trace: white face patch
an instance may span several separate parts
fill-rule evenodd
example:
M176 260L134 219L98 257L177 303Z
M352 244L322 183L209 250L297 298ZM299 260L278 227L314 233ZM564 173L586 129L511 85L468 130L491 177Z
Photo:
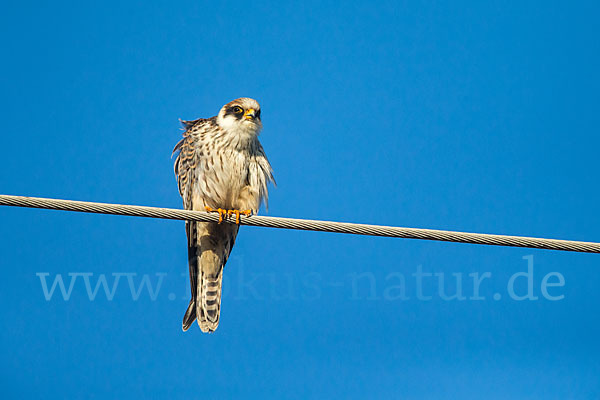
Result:
M244 112L249 109L254 109L256 113L260 111L260 106L256 100L249 98L241 98L233 101L222 107L218 115L217 120L218 125L229 133L236 136L240 139L249 139L257 136L262 128L262 124L259 118L256 118L252 120L247 119L240 115L237 115L231 112L232 107L238 106L241 107Z

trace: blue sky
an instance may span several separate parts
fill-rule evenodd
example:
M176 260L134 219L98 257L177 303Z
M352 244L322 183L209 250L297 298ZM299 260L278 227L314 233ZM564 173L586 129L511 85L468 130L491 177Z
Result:
M171 150L182 134L178 120L211 117L231 99L247 95L261 101L264 129L261 140L275 171L278 187L271 190L269 215L442 229L600 241L598 173L600 62L597 2L354 2L252 3L178 2L129 2L20 2L3 4L0 26L3 58L0 68L0 113L2 117L0 193L181 208L172 168ZM205 335L195 326L184 334L180 323L188 302L185 232L183 222L2 207L0 211L2 328L0 346L3 392L12 398L116 398L127 396L183 398L281 397L292 398L596 398L600 396L599 255L252 228L243 227L225 272L221 323L215 335ZM534 300L514 300L507 290L511 275L526 271L531 261ZM541 293L542 278L553 272L564 278L564 285L547 289L562 300L548 300ZM44 293L58 277L73 288L66 300L59 291ZM101 286L92 301L84 283L94 289L102 276L114 290L111 300ZM418 299L415 272L431 273L421 288L430 300ZM472 274L491 274L480 286L480 300L474 300ZM438 293L456 293L458 275L465 300L446 300ZM515 279L514 294L527 293L527 277Z

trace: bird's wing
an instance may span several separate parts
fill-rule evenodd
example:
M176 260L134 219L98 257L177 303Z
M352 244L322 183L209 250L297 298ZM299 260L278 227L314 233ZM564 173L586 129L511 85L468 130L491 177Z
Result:
M174 163L174 172L176 176L180 195L182 196L184 208L189 210L193 209L192 201L194 188L198 186L195 184L198 178L198 172L197 168L200 162L201 154L198 150L199 134L206 130L210 124L210 120L202 119L194 121L182 121L186 129L183 135L182 140L178 142L173 151L173 154L177 153L177 157Z
M197 150L198 140L198 132L205 130L210 123L206 120L201 119L194 121L182 121L186 129L183 135L183 139L174 147L173 154L177 153L177 157L174 164L174 171L177 179L179 192L182 197L184 209L191 210L193 209L194 190L197 190L198 169L201 155ZM186 331L196 318L196 300L198 281L198 260L200 256L200 252L198 232L198 223L194 221L186 221L186 233L188 240L188 261L192 299L183 320L183 329Z
M258 203L264 202L265 205L268 209L268 183L270 182L276 185L272 168L268 160L261 144L257 140L253 153L252 161L249 170L249 185L258 193L259 197Z

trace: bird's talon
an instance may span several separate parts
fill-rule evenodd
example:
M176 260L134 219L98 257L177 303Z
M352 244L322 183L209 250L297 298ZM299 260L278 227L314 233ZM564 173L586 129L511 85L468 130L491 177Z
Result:
M242 210L242 211L235 209L224 209L220 208L216 209L210 208L212 207L205 206L206 212L215 212L219 213L219 217L218 224L222 223L224 219L228 219L232 215L236 215L235 223L239 225L241 220L240 216L243 215L247 217L252 216L252 210Z
M235 222L238 226L239 225L241 220L240 216L243 215L247 217L251 215L253 211L249 210L239 210L235 209L233 210L229 210L231 213L232 214L236 216Z
M220 208L216 209L210 208L212 207L205 206L205 209L207 213L215 212L219 213L219 219L218 223L220 224L221 223L223 219L223 215L222 212L225 211Z

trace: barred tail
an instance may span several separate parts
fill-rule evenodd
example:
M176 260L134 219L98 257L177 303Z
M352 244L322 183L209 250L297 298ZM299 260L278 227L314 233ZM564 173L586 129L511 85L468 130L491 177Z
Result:
M239 227L238 225L190 222L187 223L188 243L188 257L192 298L183 319L183 330L187 331L196 319L202 332L213 332L218 328L220 313L223 268L232 249Z
M202 274L200 281L197 287L198 291L197 296L198 301L196 303L196 313L200 329L204 332L214 332L217 328L219 323L221 299L222 277L222 269L216 276L212 274Z
M218 327L220 311L222 280L222 263L220 258L214 256L214 252L210 251L203 251L203 254L190 260L190 271L194 268L192 289L193 294L183 319L183 330L186 332L197 318L200 327L203 332L214 332Z

